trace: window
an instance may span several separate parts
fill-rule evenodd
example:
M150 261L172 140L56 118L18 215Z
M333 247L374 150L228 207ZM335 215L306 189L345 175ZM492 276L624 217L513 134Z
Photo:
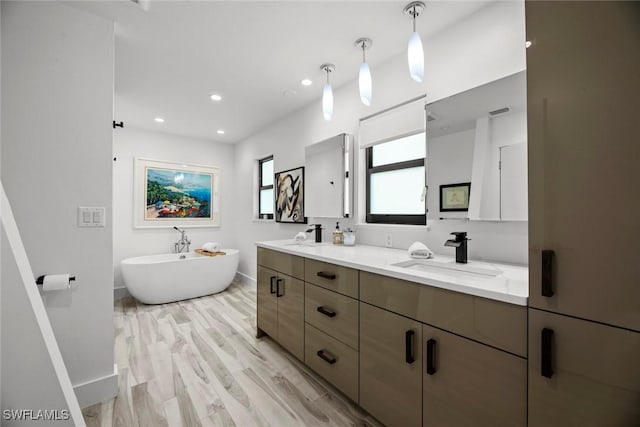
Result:
M425 133L421 132L410 136L400 138L366 148L366 203L367 207L366 218L366 223L406 224L426 225L426 203L423 194L425 186L425 164L426 150Z
M258 161L259 165L259 192L258 197L259 201L258 218L263 219L273 219L274 209L274 179L273 156L268 157Z

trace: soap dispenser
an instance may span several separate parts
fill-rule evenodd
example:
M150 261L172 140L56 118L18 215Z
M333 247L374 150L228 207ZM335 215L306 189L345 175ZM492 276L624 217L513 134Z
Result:
M344 242L344 234L342 230L340 230L339 226L339 222L336 222L336 227L332 234L333 234L333 244L338 245L342 245Z

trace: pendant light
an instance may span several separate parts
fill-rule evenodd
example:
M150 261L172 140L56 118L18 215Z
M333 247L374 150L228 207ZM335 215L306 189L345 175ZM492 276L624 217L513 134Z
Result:
M335 65L327 63L321 65L321 69L326 72L327 80L323 90L322 104L322 108L324 119L327 121L331 120L333 113L333 93L332 88L330 84L329 76L331 72L335 71Z
M372 44L372 40L368 38L360 38L354 42L355 46L362 49L363 60L360 66L359 73L359 92L362 103L367 106L371 106L372 94L372 80L370 68L365 57L365 50L370 48Z
M421 1L415 1L406 5L404 9L404 13L412 16L413 22L413 31L408 42L408 61L410 74L413 80L418 82L422 82L424 75L424 52L422 42L420 37L416 30L416 17L418 17L425 8L425 3Z

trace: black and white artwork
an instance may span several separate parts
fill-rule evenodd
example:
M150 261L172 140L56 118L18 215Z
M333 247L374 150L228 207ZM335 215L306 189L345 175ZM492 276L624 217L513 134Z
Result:
M275 173L276 191L276 207L275 218L276 222L289 223L306 223L307 219L304 215L304 167L300 167L289 170Z

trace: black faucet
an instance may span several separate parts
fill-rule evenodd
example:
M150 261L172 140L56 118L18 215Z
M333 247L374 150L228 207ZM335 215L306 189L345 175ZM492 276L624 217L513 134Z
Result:
M321 243L322 241L321 224L311 224L308 226L312 227L316 227L314 228L310 228L306 230L307 234L315 230L315 242L317 243Z
M456 248L456 263L467 263L467 241L472 239L467 238L467 232L453 232L449 234L456 236L455 239L451 239L446 241L444 245Z

